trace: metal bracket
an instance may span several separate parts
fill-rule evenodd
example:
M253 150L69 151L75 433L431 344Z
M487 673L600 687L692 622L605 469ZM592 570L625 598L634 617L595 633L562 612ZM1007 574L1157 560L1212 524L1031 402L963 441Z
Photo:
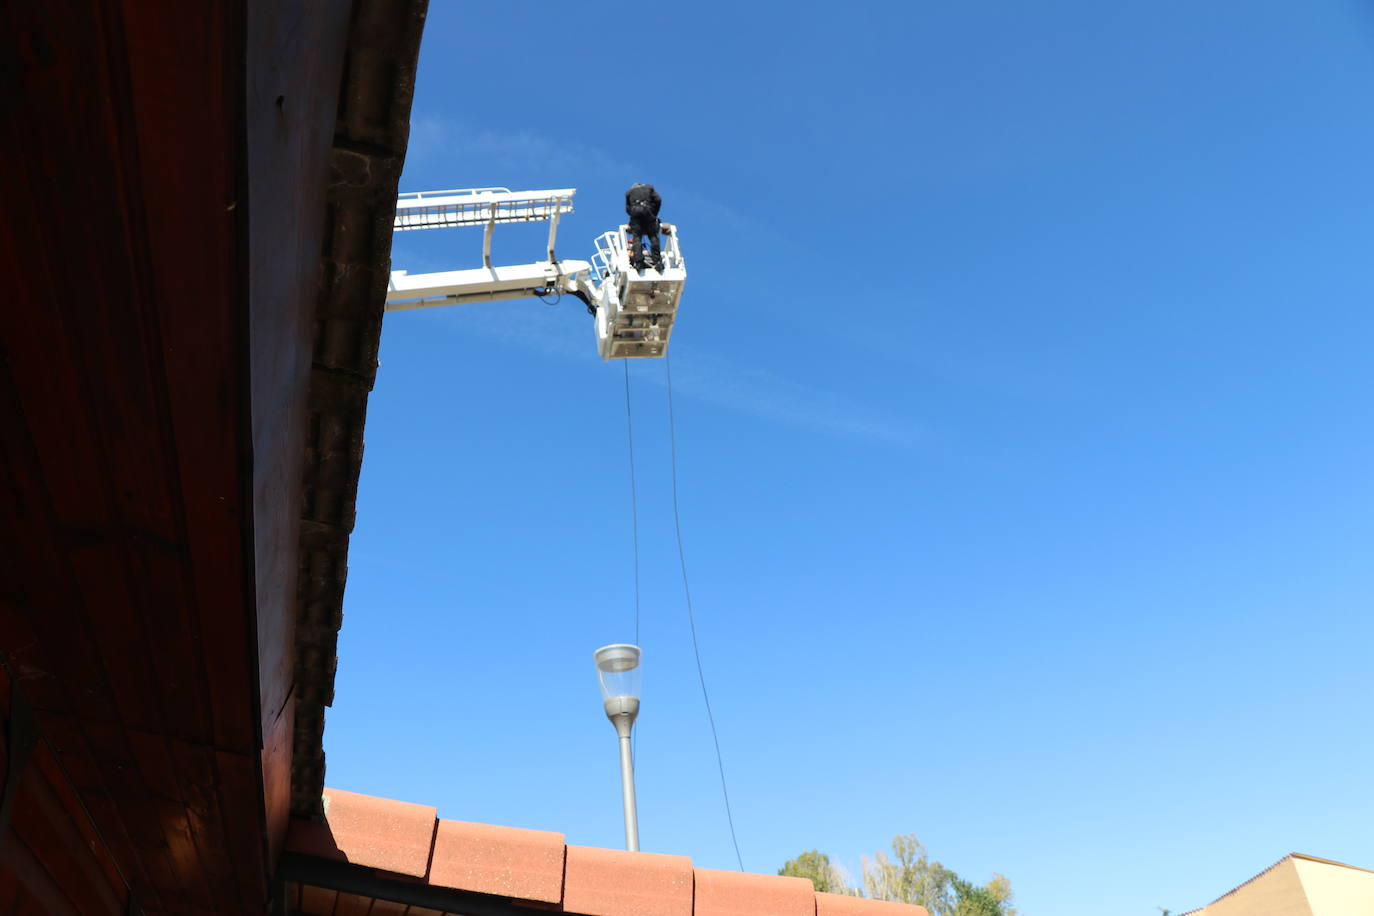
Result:
M561 210L555 210L550 220L550 225L547 250L548 260L556 263L556 257L554 252L556 236L559 224L561 214Z
M492 269L491 256L491 242L498 215L494 207L490 218L485 227L483 243L483 263L485 268Z
M21 777L30 760L39 740L39 732L32 709L23 694L7 658L0 656L0 661L9 676L11 704L7 733L7 768L3 789L0 795L0 846L9 834L10 820Z

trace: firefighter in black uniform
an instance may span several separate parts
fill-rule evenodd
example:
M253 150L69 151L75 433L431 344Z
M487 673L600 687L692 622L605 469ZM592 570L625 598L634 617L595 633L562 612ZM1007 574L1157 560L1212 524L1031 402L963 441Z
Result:
M642 270L646 265L642 244L647 238L650 248L649 265L661 270L663 266L659 237L661 226L658 216L661 205L661 197L651 185L635 184L626 193L626 211L629 218L629 246L631 267Z

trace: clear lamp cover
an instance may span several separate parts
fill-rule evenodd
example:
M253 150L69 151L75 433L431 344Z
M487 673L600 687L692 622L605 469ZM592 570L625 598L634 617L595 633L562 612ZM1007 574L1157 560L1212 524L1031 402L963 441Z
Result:
M640 664L641 651L638 646L626 644L617 644L599 648L594 654L603 700L625 696L638 698L640 693Z

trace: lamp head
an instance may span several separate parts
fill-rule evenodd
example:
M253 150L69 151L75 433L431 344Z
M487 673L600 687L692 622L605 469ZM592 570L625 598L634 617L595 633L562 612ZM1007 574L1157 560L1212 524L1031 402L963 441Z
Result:
M627 644L613 644L598 649L594 654L603 700L615 697L631 697L638 698L640 690L640 668L641 650L638 646Z
M605 713L622 736L627 738L639 711L641 649L637 646L629 644L613 644L598 649L594 654Z

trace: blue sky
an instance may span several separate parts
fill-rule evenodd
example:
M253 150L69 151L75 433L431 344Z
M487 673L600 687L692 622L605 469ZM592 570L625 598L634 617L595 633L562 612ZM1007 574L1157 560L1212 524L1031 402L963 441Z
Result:
M944 863L975 879L1007 874L1026 916L1145 914L1200 906L1293 850L1374 867L1369 716L1374 476L1371 247L1374 243L1374 7L1351 2L1133 2L677 5L455 4L434 0L426 29L403 189L578 187L577 210L560 227L560 255L588 258L594 237L618 223L627 185L654 182L681 234L691 274L673 344L682 524L703 652L746 869L770 872L803 849L822 848L857 872L860 856L914 831ZM442 817L563 831L572 844L622 843L613 731L600 712L590 651L635 632L623 366L598 359L586 313L568 298L560 306L513 302L389 315L370 410L334 703L326 727L329 785L437 805ZM638 759L643 848L735 867L692 657L673 537L664 363L630 364L638 470L645 694ZM454 230L398 236L393 265L413 272L479 265L481 233ZM494 253L507 264L538 259L541 228L501 227Z

